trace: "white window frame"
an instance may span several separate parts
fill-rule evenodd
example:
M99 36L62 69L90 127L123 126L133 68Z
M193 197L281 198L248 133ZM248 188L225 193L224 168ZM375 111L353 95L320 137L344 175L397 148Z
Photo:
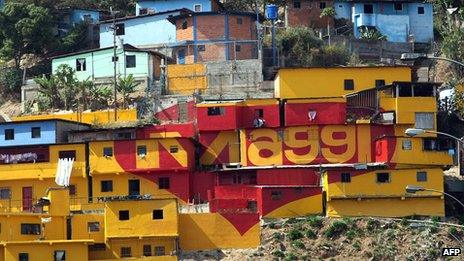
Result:
M202 4L201 3L197 3L193 5L193 11L196 12L202 12L203 11ZM195 10L196 6L200 6L200 11L197 11Z

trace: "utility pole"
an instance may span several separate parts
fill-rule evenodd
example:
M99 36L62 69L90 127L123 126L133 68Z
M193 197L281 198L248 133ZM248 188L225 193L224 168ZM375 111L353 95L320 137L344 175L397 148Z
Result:
M116 123L117 119L117 58L116 31L117 31L116 24L116 16L117 12L112 9L114 8L110 7L110 11L113 18L112 28L111 28L113 32L113 60L112 58L113 64L113 69L114 76L113 74L114 94L114 101L113 105L114 109L114 120Z

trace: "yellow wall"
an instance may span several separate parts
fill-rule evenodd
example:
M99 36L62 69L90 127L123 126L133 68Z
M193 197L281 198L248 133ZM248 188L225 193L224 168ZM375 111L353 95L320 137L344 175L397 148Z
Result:
M176 256L170 254L174 254L176 249L176 238L146 238L142 239L136 238L132 238L130 239L112 239L107 242L107 246L106 250L93 251L89 251L89 260L119 260L121 251L121 247L130 247L133 259L140 260L136 258L141 258L141 260L149 260L164 261L177 260ZM150 245L152 249L152 255L154 255L154 247L159 246L165 246L165 256L159 256L143 257L143 245Z
M105 225L104 220L104 214L75 214L71 216L72 232L72 240L94 240L95 243L105 243L104 230ZM88 229L88 222L100 222L100 231L96 232L90 232Z
M37 179L6 180L0 182L0 187L5 188L10 188L11 194L11 199L0 200L0 212L18 212L22 210L22 187L32 187L32 192L33 204L38 199L47 195L45 194L48 188L57 187L54 177L41 180ZM76 195L70 199L71 209L74 210L81 210L83 205L87 205L88 189L87 179L80 177L72 177L69 183L76 186Z
M73 121L90 124L102 124L114 122L114 110L101 110L103 111L87 112L80 112L61 114L32 115L14 117L12 121L44 120L55 119L59 119ZM137 121L137 113L135 109L128 109L126 110L118 110L117 115L118 121Z
M260 224L258 223L251 228L242 236L230 222L218 213L202 213L200 214L180 214L180 248L183 250L202 250L222 248L254 248L259 246L260 242Z
M375 80L382 79L387 84L397 81L411 81L411 69L408 67L334 67L330 68L296 68L280 69L277 77L275 81L275 97L283 99L302 98L340 97L345 95L375 87ZM354 90L344 91L344 79L354 79Z
M443 190L443 171L440 169L406 169L402 170L381 170L373 171L355 176L351 175L351 182L347 183L337 182L328 184L327 179L329 175L340 175L337 173L325 173L324 181L324 189L327 194L327 198L329 201L333 198L341 198L345 197L362 198L375 196L380 197L387 197L392 196L399 197L407 195L405 189L406 185L419 185L430 189ZM390 183L377 183L376 176L378 172L386 172L390 173ZM427 172L427 182L417 182L417 171L423 171Z
M435 97L408 97L392 98L382 97L380 100L380 107L386 111L396 111L396 124L415 124L415 112L430 112L437 113L437 106L436 102Z
M408 198L402 199L398 198L394 199L364 199L360 200L352 199L340 199L327 202L327 216L331 217L354 216L366 216L389 217L399 217L415 215L436 216L445 216L444 205L444 200L439 197L435 198Z
M318 194L313 196L293 201L278 208L278 209L274 210L266 215L265 214L265 218L282 218L302 216L310 215L315 214L322 214L322 195Z
M76 156L71 177L86 177L85 170L85 146L82 144L71 144L69 145L51 145L49 149L49 162L39 163L29 163L7 164L0 164L0 180L4 181L9 180L32 179L36 179L55 178L59 155L59 151L76 150Z
M29 257L29 260L54 260L54 251L58 250L62 250L66 251L66 260L73 261L78 261L87 260L88 254L88 245L92 242L84 241L62 241L58 242L42 241L34 242L23 242L7 243L4 250L5 254L5 261L17 261L19 253L28 253Z
M168 89L171 94L192 94L196 91L201 91L207 89L206 66L202 64L189 64L187 65L168 65L167 67Z
M66 218L63 216L51 216L47 214L40 215L38 214L4 214L0 215L1 231L0 235L1 241L28 241L37 240L43 236L46 240L60 240L66 238ZM51 222L45 224L45 229L42 228L42 235L25 235L21 234L21 224L41 224L41 217L46 218L51 217Z
M448 153L448 151L427 151L423 150L423 138L399 138L398 136L395 151L391 160L391 162L401 164L433 165L442 166L451 166L453 163L453 158ZM412 150L404 150L402 146L404 140L410 140L412 145Z
M178 236L179 232L178 229L179 225L178 220L177 204L176 199L155 199L153 200L129 201L117 201L107 202L105 208L105 237L109 238L132 237ZM152 219L152 210L164 210L163 219L157 220ZM119 220L119 210L129 210L129 220L123 221Z

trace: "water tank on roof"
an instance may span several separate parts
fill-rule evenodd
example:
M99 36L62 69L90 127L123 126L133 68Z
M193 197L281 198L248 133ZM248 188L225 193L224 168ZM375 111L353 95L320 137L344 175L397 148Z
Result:
M278 8L277 6L273 4L270 4L266 6L266 18L272 20L276 20L278 17Z

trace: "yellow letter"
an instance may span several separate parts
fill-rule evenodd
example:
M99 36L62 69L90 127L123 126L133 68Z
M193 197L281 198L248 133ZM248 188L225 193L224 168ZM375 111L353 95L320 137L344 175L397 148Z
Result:
M276 131L271 129L257 129L250 132L249 137L251 143L249 144L248 149L248 158L251 163L256 166L275 165L282 165L282 143L279 139Z
M286 129L288 136L288 140L285 140L285 145L289 147L288 149L285 149L285 155L288 160L293 163L298 164L308 164L315 160L319 152L318 126L303 126L299 127L290 127ZM300 149L300 151L304 149L305 152L301 153L295 153L295 149ZM297 134L304 135L298 139Z
M322 154L328 162L333 163L344 163L352 159L355 154L356 147L356 143L355 126L338 126L330 125L323 128L321 132L321 137L322 143L330 148L322 148ZM333 135L338 134L345 137L340 137L336 138Z

